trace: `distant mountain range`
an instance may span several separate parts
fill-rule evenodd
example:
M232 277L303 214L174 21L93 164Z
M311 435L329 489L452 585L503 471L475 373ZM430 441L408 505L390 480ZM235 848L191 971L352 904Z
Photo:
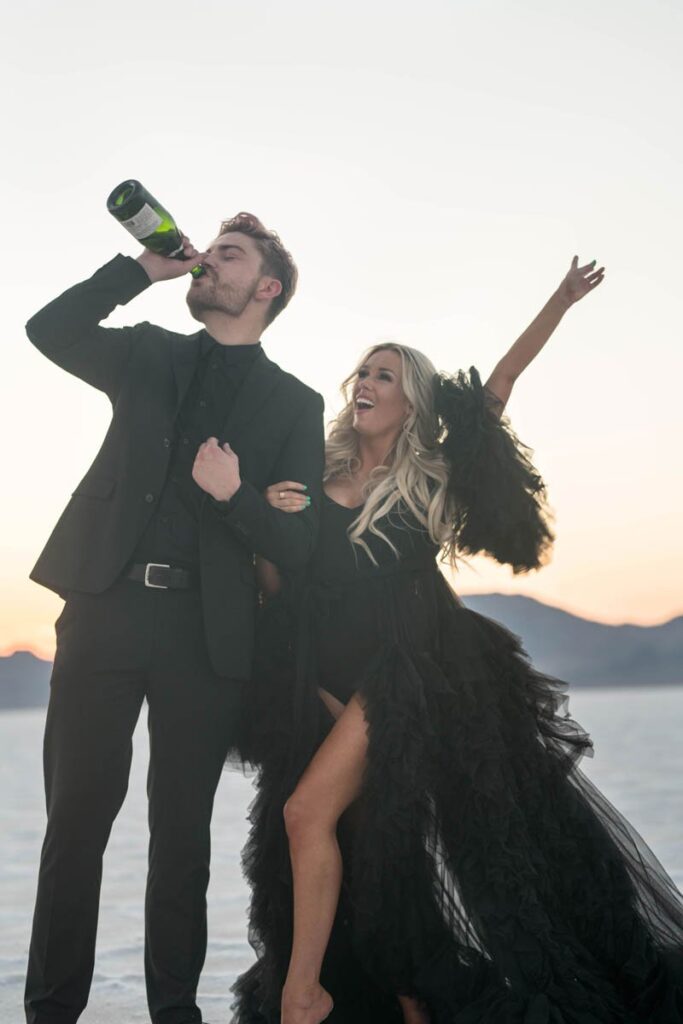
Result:
M525 649L538 669L565 680L575 686L618 686L683 684L683 616L679 616L663 624L649 627L632 625L607 625L573 615L560 609L520 595L485 594L464 596L463 600L467 607L501 623L522 639Z
M599 623L570 614L560 609L520 595L485 594L464 596L463 600L467 607L503 624L523 640L524 647L538 669L567 681L574 686L622 686L683 684L683 615L661 625L649 627L630 625L611 626ZM0 710L39 707L47 705L51 663L25 651L0 658Z
M47 704L49 692L49 682L52 665L50 661L38 658L28 651L17 651L10 656L0 657L0 710L43 707Z

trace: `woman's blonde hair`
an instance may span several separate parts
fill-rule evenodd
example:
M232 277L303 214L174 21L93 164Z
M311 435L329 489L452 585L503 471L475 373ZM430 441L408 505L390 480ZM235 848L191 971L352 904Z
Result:
M434 404L434 383L436 371L430 360L418 350L396 343L373 345L363 356L353 373L343 382L341 390L346 404L331 425L326 444L325 481L352 475L359 467L359 436L353 427L354 409L352 391L360 369L372 355L380 351L392 351L400 356L402 368L401 386L411 409L384 465L374 468L363 488L364 506L348 530L351 541L365 550L374 563L374 558L362 535L368 532L381 538L398 554L395 547L378 526L379 521L392 511L400 516L408 512L425 528L450 561L456 560L450 499L447 494L448 466L439 446L440 427Z

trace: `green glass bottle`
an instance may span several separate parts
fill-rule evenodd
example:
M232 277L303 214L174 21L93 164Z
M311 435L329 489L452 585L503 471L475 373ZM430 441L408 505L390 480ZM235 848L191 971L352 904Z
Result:
M110 194L107 200L107 209L143 246L157 254L177 259L183 259L183 244L181 235L172 216L144 187L140 182L134 179L129 179L118 185ZM189 271L195 278L206 272L200 264Z

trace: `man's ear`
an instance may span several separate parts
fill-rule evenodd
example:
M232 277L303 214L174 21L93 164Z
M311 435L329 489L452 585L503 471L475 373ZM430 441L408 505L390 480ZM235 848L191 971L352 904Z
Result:
M282 284L278 279L270 277L262 277L256 293L256 297L263 300L271 300L278 296L282 291Z

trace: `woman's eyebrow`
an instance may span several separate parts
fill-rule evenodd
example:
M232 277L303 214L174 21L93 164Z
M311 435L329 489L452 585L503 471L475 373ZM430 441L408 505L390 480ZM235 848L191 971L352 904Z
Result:
M395 376L395 371L390 368L380 366L375 369L379 372L387 372ZM363 364L358 370L357 372L361 372L361 371L370 369L367 364Z

